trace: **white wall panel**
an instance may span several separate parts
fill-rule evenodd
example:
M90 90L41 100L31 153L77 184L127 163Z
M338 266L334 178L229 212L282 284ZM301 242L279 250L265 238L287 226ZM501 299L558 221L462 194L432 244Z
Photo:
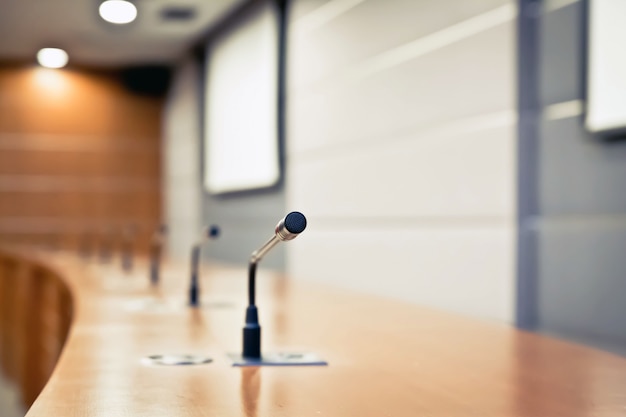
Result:
M362 62L367 58L387 52L397 46L423 37L504 5L511 5L507 0L446 0L444 14L441 0L420 0L418 7L415 0L374 1L356 0L335 0L326 2L296 1L291 14L295 14L293 21L290 41L298 45L298 49L292 50L294 67L291 75L294 86L302 86L324 77L332 77L336 71ZM342 13L336 16L330 9ZM314 59L323 54L325 59ZM315 9L311 3L319 3Z
M198 175L198 164L194 161L190 161L190 158L197 159L198 149L198 144L191 141L187 135L194 132L179 132L172 137L172 143L169 144L168 150L171 154L167 156L168 161L167 168L167 173L169 178L179 179L183 182L189 180L193 180L195 185ZM182 118L190 118L187 115Z
M509 278L512 270L514 257L510 249L514 241L511 225L505 224L483 227L470 224L435 227L408 224L382 225L375 227L365 224L361 226L352 224L346 228L336 224L324 228L324 222L311 219L307 234L290 246L288 253L288 269L293 276L376 293L438 308L488 319L510 321L513 294Z
M350 151L331 152L310 157L305 154L292 157L290 175L291 182L299 185L291 189L290 198L296 201L312 215L328 217L449 217L490 216L510 218L513 211L514 193L512 170L515 156L512 124L494 129L447 136L443 133L416 133L400 140L392 140L354 148Z
M200 182L200 161L198 153L200 136L199 81L200 74L197 65L192 59L188 59L177 69L173 84L167 99L166 108L164 112L163 158L164 204L164 221L170 227L167 242L168 254L175 258L188 257L189 249L197 236L200 225L201 195Z
M391 134L411 132L457 119L514 108L514 56L513 21L472 37L354 83L340 74L336 79L330 78L319 85L290 89L290 152L299 152L340 143L373 139L384 141Z
M291 26L288 61L288 121L287 206L302 211L309 216L309 230L288 248L288 271L295 277L330 282L353 289L377 293L456 312L502 321L513 321L515 236L515 9L513 1L452 1L364 0L315 26L306 22L319 8L346 5L347 0L332 0L314 8L309 1L295 1L296 22Z

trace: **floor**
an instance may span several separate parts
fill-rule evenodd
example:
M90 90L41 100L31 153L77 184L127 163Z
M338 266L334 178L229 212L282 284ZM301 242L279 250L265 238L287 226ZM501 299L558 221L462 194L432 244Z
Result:
M0 375L0 417L23 417L26 413L20 403L17 390L13 388L9 382Z

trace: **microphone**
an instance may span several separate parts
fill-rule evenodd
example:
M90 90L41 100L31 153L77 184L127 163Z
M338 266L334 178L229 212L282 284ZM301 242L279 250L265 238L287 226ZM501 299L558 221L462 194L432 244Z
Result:
M200 291L198 279L199 272L200 252L202 244L209 240L216 239L220 233L219 227L215 225L212 225L206 229L201 237L201 239L192 246L191 259L191 279L189 291L189 305L192 307L199 307L199 301Z
M152 285L155 286L159 283L159 269L161 260L162 252L163 240L167 233L167 225L161 225L154 233L152 237L150 248L150 280Z
M246 310L245 323L243 330L243 358L257 359L261 359L261 328L259 324L257 308L255 304L256 280L256 271L257 263L275 246L281 241L287 241L292 240L305 230L307 223L305 216L299 212L291 212L278 222L275 229L275 234L263 245L257 250L253 252L249 260L248 289L248 306Z
M137 231L137 227L135 224L131 224L123 230L122 233L121 258L121 266L124 271L129 272L133 267L133 249L134 239L136 235Z

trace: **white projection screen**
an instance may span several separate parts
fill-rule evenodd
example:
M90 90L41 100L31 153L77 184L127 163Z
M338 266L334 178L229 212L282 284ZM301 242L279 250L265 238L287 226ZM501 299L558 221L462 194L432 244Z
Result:
M591 132L600 133L623 132L626 128L626 25L623 21L626 17L626 0L589 0L588 72L587 87L587 105L586 126Z
M278 66L279 60L277 11L268 1L249 13L241 20L224 32L207 46L207 57L205 78L204 129L204 185L211 194L228 193L270 187L278 183L281 173L279 151L278 114Z

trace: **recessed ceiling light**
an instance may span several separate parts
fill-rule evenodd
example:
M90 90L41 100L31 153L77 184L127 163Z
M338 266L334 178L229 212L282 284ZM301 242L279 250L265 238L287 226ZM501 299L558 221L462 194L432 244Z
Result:
M116 24L126 24L135 20L137 16L137 7L132 3L125 0L106 0L99 6L99 14L105 21Z
M64 50L57 48L44 48L38 51L37 56L38 63L42 66L48 68L61 68L67 65L68 61L68 54Z

